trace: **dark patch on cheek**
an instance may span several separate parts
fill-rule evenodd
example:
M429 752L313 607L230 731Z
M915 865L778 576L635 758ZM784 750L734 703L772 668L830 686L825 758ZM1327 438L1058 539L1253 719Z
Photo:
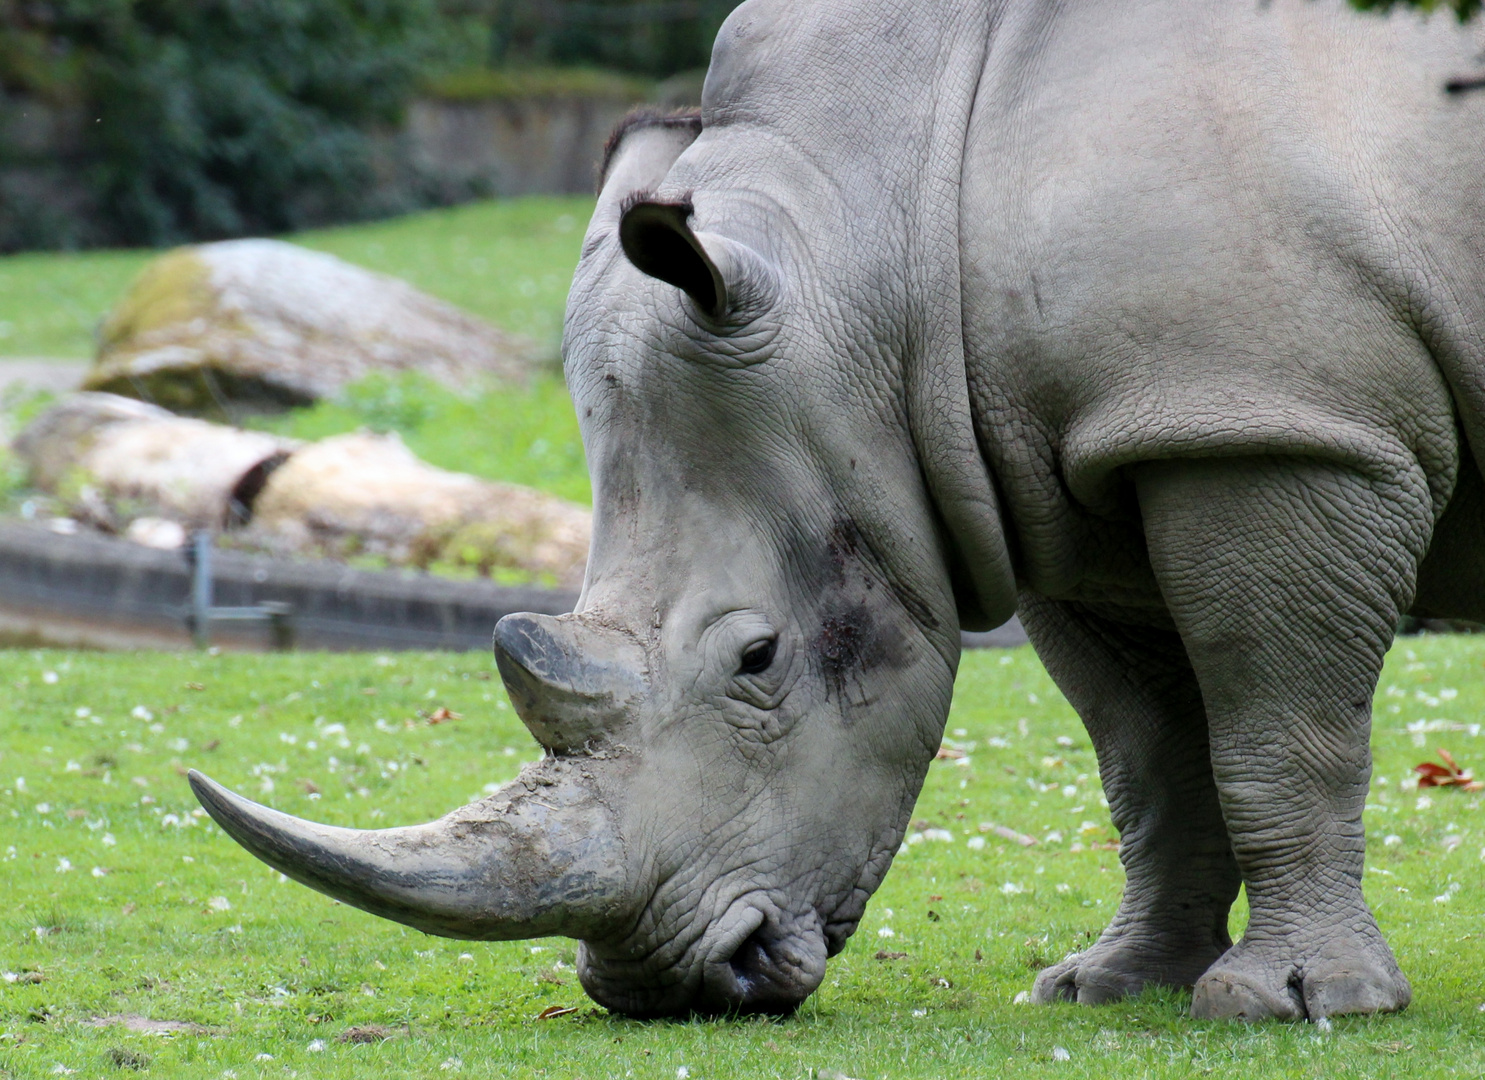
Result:
M811 645L812 656L832 698L840 699L847 705L864 703L852 700L851 690L865 690L856 683L860 675L881 667L898 668L907 664L904 636L897 626L880 622L863 601L849 606L826 611Z

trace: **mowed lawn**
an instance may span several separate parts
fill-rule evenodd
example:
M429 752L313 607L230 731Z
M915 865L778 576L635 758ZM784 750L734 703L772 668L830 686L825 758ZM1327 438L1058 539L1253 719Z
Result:
M1189 1076L1262 1077L1478 1076L1485 1072L1485 843L1480 794L1410 787L1411 767L1445 746L1466 766L1484 763L1485 638L1405 638L1393 651L1379 691L1374 743L1378 765L1368 817L1370 898L1415 987L1415 1004L1402 1016L1254 1027L1190 1021L1186 994L1161 994L1099 1010L1018 1004L1038 968L1090 939L1115 908L1123 880L1087 737L1029 649L967 654L946 738L965 756L934 763L906 846L844 955L832 961L823 987L793 1018L636 1022L607 1014L583 998L569 941L487 944L437 940L332 902L258 864L199 814L182 773L193 766L270 805L332 823L371 827L427 820L509 778L538 751L511 711L487 655L158 655L13 651L0 654L0 683L7 691L0 751L0 1071L15 1077L120 1075L121 1066L159 1077L423 1077L864 1078ZM1040 838L1025 848L984 830L993 823ZM441 705L462 716L433 726L425 718ZM547 1021L535 1017L554 1004L577 1010Z

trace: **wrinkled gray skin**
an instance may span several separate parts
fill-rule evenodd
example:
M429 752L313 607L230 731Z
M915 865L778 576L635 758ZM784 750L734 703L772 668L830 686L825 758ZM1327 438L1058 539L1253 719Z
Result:
M1098 943L1039 975L1034 997L1100 1003L1154 984L1194 986L1194 1015L1254 1019L1400 1009L1411 992L1361 895L1371 693L1400 613L1485 619L1485 485L1472 452L1485 438L1485 95L1445 97L1445 78L1479 71L1482 31L1349 14L1337 0L951 3L749 0L722 29L704 93L704 126L632 129L612 161L570 297L565 359L594 478L595 529L586 587L573 616L511 616L497 628L496 655L520 716L553 754L499 794L419 829L358 833L295 822L193 778L215 818L250 849L311 886L434 933L494 939L555 932L580 938L582 983L599 1003L634 1014L791 1007L815 989L890 864L939 736L951 695L960 627L988 628L1018 608L1039 653L1092 732L1129 879L1122 907ZM1242 884L1252 911L1243 940L1230 944L1227 912Z

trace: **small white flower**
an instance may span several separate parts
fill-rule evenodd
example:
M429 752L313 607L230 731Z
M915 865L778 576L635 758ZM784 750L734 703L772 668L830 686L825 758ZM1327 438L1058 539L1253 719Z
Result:
M1399 835L1393 834L1388 834L1383 841L1385 847L1392 847L1402 844L1402 839Z
M6 971L0 974L0 979L7 983L13 983L17 981L18 975L14 972ZM1481 1011L1485 1011L1485 1006L1483 1006Z
M70 860L65 857L59 857L55 871L59 873L70 872L73 868Z
M1073 747L1074 741L1071 737L1065 736L1059 736L1056 740L1057 745L1061 747L1068 748Z
M908 835L906 842L909 846L923 843L925 838L923 832L914 832Z
M440 1070L450 1071L462 1068L462 1060L456 1057L449 1057L439 1064Z
M1071 886L1066 883L1058 883L1055 887L1056 892L1063 894L1067 893L1071 891Z
M222 896L214 896L207 902L211 910L218 912L225 912L231 910L232 905L226 897Z
M1078 792L1077 786L1069 784L1062 787L1061 793L1064 798L1072 798L1076 796Z
M69 1068L58 1062L50 1072L54 1075L70 1075L76 1073L75 1069ZM54 676L52 681L56 681Z
M895 937L895 932L891 927L883 926L877 930L879 938L887 939Z
M1023 990L1016 994L1013 1000L1013 1004L1027 1004L1031 1002L1031 995L1029 991Z
M105 846L116 846L116 840L112 833L105 832L101 838L101 843Z
M48 685L53 685L58 683L59 679L58 673L54 671L45 671L42 676L42 681Z
M1061 1062L1069 1061L1071 1056L1068 1050L1061 1046L1054 1046L1052 1050L1052 1057L1054 1061Z
M471 962L475 959L471 953L460 953L457 959L461 962Z
M85 719L91 716L91 708L85 707L80 707L75 710L75 717L79 719Z
M1062 843L1064 836L1060 830L1051 830L1044 839L1045 843Z
M952 833L946 829L938 828L932 828L924 831L923 835L926 840L933 841L950 843L954 841L954 837Z
M94 866L91 871L91 876L95 878L101 878L106 876L110 872L100 866Z
M273 1055L261 1051L260 1053L256 1054L254 1060L259 1061L270 1061L274 1060Z
M142 705L136 705L131 711L131 715L134 719L147 722L153 720L154 716L149 709Z
M967 840L966 845L969 850L980 850L984 848L986 843L985 838L981 836L973 836Z
M325 1040L316 1038L308 1044L307 1049L309 1052L316 1053L324 1051L326 1048Z
M177 814L173 813L168 813L162 818L160 823L162 828L167 827L180 827L181 820Z
M922 1018L927 1016L927 1009L913 1009L911 1015L915 1018Z
M1024 887L1014 882L1007 881L1001 887L1000 891L1007 896L1020 894L1025 892Z
M1333 1028L1333 1024L1329 1018L1322 1016L1315 1021L1315 1026L1316 1030L1324 1034L1328 1034L1332 1032Z
M1428 809L1433 805L1431 797L1425 795L1417 798L1415 806L1415 810L1422 811Z
M72 772L81 772L81 765L74 760L67 760L64 771L71 773Z
M37 803L35 809L38 814L43 815L50 813L51 808L49 803L45 802Z

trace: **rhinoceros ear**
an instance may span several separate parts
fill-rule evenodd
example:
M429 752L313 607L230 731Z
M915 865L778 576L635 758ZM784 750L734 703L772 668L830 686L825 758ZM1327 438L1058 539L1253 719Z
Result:
M694 211L690 202L661 202L638 195L626 200L620 216L619 237L623 250L633 265L644 273L675 286L688 294L705 313L714 318L720 318L728 309L728 290L723 274L690 227L688 220Z

